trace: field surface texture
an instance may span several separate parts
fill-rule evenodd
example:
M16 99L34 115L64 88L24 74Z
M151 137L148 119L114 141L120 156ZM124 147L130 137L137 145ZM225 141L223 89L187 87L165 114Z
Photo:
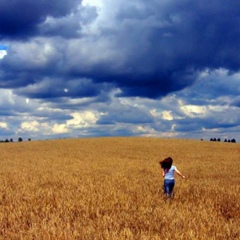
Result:
M151 138L118 137L109 138L70 139L7 143L0 143L0 239L56 239L60 240L67 239L96 240L100 239L113 240L126 240L130 239L143 240L169 240L179 239L190 240L195 239L204 240L208 239L225 240L240 239L240 145L236 143L230 143L190 140ZM163 182L162 172L158 162L169 156L172 157L177 168L185 175L186 179L176 176L175 193L174 197L170 199L164 197L162 188Z

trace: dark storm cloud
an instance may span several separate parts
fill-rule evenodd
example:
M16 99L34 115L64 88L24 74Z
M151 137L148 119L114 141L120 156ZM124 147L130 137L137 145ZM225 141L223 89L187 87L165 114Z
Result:
M232 107L233 106L237 106L236 107L240 108L240 98L239 95L236 99L231 102Z
M73 14L58 18L49 17L46 21L39 25L39 33L40 35L49 36L60 36L66 38L76 38L81 36L82 35L81 30L83 25L87 25L91 23L96 19L97 15L96 8L87 6L85 7L79 7L78 11L77 11Z
M240 85L239 73L234 74L228 73L230 72L222 69L216 71L208 72L208 71L204 73L205 76L200 77L193 86L182 91L178 93L178 97L185 99L188 105L205 106L211 105L212 106L221 106L223 107L228 106L232 106L239 107Z
M95 84L89 79L76 79L70 80L66 82L62 79L52 79L47 78L34 84L29 85L26 87L16 89L14 92L17 95L24 96L30 98L40 99L51 98L58 98L63 97L67 98L88 97L94 97L100 95L101 90L107 90L107 87L103 84Z
M102 0L96 1L82 0L55 0L51 1L41 0L4 1L0 1L0 113L0 135L31 136L44 138L44 135L53 136L91 136L138 135L172 137L187 136L197 136L215 134L227 136L229 131L235 137L239 135L240 103L239 97L240 35L240 20L239 16L240 2L236 0L225 2L218 0L206 1L188 0L180 1L172 0L150 1L136 0L127 1L121 0ZM99 6L93 6L95 2Z
M122 90L121 96L140 96L150 98L156 98L164 96L171 92L178 91L193 84L199 73L207 68L213 70L223 68L233 72L239 70L240 62L240 58L238 52L240 45L240 33L238 28L240 21L237 8L240 9L240 2L235 0L231 1L231 4L223 4L221 0L210 1L189 1L179 2L173 1L165 2L147 1L149 2L135 1L118 8L117 13L113 21L114 25L106 26L100 26L101 36L95 41L111 40L108 50L115 54L103 61L90 62L90 69L87 73L83 69L69 68L79 74L86 74L95 81L100 82L105 81L113 83ZM104 54L106 50L93 46L94 54L99 55Z
M240 2L236 0L231 0L231 4L216 0L210 2L206 0L200 1L134 1L127 3L114 1L105 6L109 12L113 9L114 14L103 22L98 21L98 14L95 7L75 7L81 2L76 0L66 1L53 1L39 0L33 2L29 0L16 1L0 1L0 34L2 38L13 38L17 37L25 39L36 34L44 36L46 41L52 41L53 54L46 54L44 62L37 61L37 55L34 59L35 51L31 51L31 47L26 44L26 51L30 55L23 58L17 53L18 49L9 49L9 55L1 63L0 83L3 88L25 86L40 81L46 76L57 78L61 75L65 82L74 78L90 78L94 82L99 83L106 82L121 89L119 96L129 97L137 96L155 99L165 96L169 93L178 91L192 85L196 80L199 73L207 68L211 71L220 68L224 68L232 72L239 70L240 62L240 56L237 52L240 48L240 33L238 27L240 23L238 11L240 7ZM94 23L97 30L83 34L80 30L82 25ZM78 36L80 40L70 49L70 40ZM35 40L35 48L39 48L39 56L44 44ZM38 97L44 98L52 95L38 92ZM82 92L71 91L74 96L83 96ZM52 97L60 97L53 88ZM65 43L60 37L53 39L49 37L58 36L66 39ZM89 92L89 96L98 93ZM116 10L114 4L118 4ZM63 97L67 94L62 92Z
M33 74L28 72L22 71L18 72L17 70L16 72L10 71L6 71L1 73L0 74L0 87L3 88L17 88L22 86L26 86L30 84L36 80L34 79L38 79L38 73Z
M67 1L61 0L54 0L50 1L46 0L36 0L38 1L24 0L20 1L16 0L10 0L12 1L5 0L0 1L0 38L21 38L26 39L36 33L38 24L39 24L45 21L46 17L50 16L55 17L62 17L70 14L79 3L79 0L71 0Z

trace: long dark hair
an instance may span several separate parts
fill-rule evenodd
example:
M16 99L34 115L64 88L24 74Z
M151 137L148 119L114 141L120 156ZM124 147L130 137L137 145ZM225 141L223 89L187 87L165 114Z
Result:
M159 162L159 164L161 165L161 169L162 167L163 169L168 171L171 167L172 165L173 159L170 157L169 157L165 159L164 160Z

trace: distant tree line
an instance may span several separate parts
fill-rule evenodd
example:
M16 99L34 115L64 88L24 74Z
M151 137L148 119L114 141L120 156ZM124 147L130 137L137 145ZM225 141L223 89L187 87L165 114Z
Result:
M1 143L5 143L14 142L14 141L11 137L11 139L0 140ZM23 138L19 137L18 140L18 142L22 142L23 140ZM31 138L28 138L28 141L31 141Z
M234 139L229 140L231 139L225 139L224 142L227 142L236 143L236 140ZM216 141L221 142L221 139L219 138L215 139L217 138L211 138L210 141Z

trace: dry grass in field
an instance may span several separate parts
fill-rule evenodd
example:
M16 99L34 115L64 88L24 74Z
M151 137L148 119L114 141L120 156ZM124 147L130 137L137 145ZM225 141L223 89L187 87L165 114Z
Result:
M183 140L148 138L100 138L96 139L81 139L55 140L0 144L0 239L107 239L135 239L139 240L176 239L196 239L203 240L207 239L226 240L240 239L240 144L231 143L209 142L193 140ZM168 156L172 157L179 170L186 175L185 181L176 176L175 197L171 199L164 199L162 192L162 186L163 180L158 162Z

